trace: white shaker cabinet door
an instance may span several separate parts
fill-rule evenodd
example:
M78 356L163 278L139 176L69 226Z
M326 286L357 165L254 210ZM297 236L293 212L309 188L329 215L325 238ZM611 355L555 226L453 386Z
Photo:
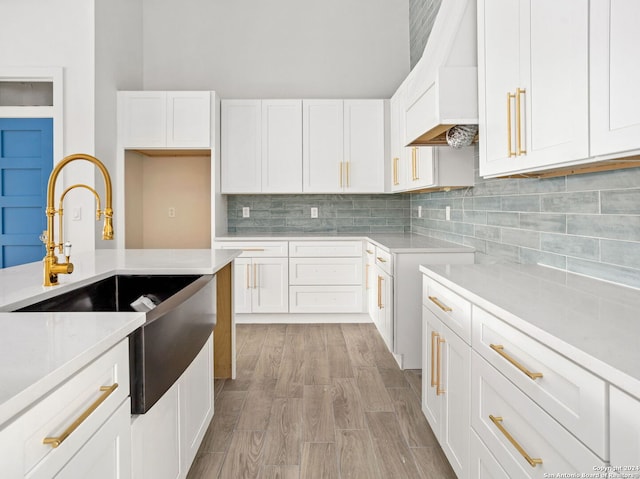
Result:
M211 93L207 91L181 92L167 92L167 106L166 147L195 147L206 148L210 146L211 136Z
M121 142L123 147L162 147L166 146L167 109L166 92L158 91L131 91L129 92L119 92L118 97L118 107L121 120L120 131Z
M226 100L221 103L222 120L221 125L221 183L222 193L261 193L262 167L262 160L261 153L262 149L261 138L262 117L260 100Z
M354 193L384 193L384 100L344 100L344 162L343 183L345 192Z
M599 0L590 2L591 11L590 15L591 105L591 155L596 156L613 154L640 148L640 94L638 90L640 83L640 57L637 52L640 41L640 31L637 27L637 20L640 16L640 3L636 0Z
M302 193L302 100L262 100L262 193Z
M253 258L252 263L253 286L252 295L252 312L257 313L279 313L288 312L289 305L288 290L288 258Z
M234 267L233 274L233 286L234 308L234 313L251 313L252 288L253 284L252 279L252 262L251 258L235 258L233 263Z
M335 193L342 192L346 183L343 146L344 132L343 100L303 100L303 192L308 193Z
M640 400L634 398L622 391L614 387L610 387L610 462L612 466L640 466ZM640 471L626 471L631 474L638 474Z

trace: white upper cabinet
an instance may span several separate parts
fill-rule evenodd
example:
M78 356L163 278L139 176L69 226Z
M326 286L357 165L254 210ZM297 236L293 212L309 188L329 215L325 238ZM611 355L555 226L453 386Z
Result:
M591 100L591 156L618 155L627 151L640 149L640 94L637 89L640 84L640 58L636 49L640 43L640 31L637 27L637 20L640 16L640 3L636 0L594 0L590 2L591 11L590 20Z
M183 91L177 92L149 91L123 91L118 93L118 106L121 129L120 136L123 148L209 148L211 144L211 93L207 91Z
M559 2L552 0L478 0L478 37L480 156L480 175L485 176L496 176L543 169L586 159L589 155L589 100L588 79L589 45L589 18L588 3L581 0L570 0Z
M303 192L308 193L384 193L384 100L303 100Z
M262 170L261 146L262 128L262 113L260 100L222 100L221 105L221 165L222 193L250 193L261 192Z
M302 191L302 108L300 100L223 100L222 105L221 157L222 161L222 193L298 193Z
M390 100L389 108L390 112L389 124L390 128L390 138L389 138L391 162L391 191L396 192L408 189L410 152L410 149L404 146L405 124L406 89L404 83L398 89Z
M262 192L277 193L298 193L302 191L302 100L262 100Z
M344 100L344 171L343 184L345 192L356 193L365 193L384 192L384 100Z

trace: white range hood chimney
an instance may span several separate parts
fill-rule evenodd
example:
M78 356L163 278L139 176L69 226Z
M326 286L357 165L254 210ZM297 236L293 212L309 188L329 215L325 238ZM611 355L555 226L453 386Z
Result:
M477 11L476 0L443 0L422 56L407 78L406 144L410 146L429 145L447 145L446 132L452 127L458 125L478 125L477 31Z

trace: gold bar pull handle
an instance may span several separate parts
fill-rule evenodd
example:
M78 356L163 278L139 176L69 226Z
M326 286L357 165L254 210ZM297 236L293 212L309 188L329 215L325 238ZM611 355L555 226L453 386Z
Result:
M250 287L250 265L248 264L246 264L246 289L250 289L251 285Z
M374 254L374 251L372 250L367 249L366 252L366 253L370 254Z
M399 158L395 157L392 160L393 164L392 168L393 174L393 184L394 186L399 184L398 177L398 164Z
M441 337L438 337L437 342L437 368L436 391L436 395L438 396L445 393L445 391L441 385L442 363L441 365L442 359L442 351L441 344L445 343L445 339Z
M377 277L377 283L378 303L378 307L379 309L383 309L382 298L382 282L383 278L379 275Z
M370 265L368 264L369 263L365 264L365 289L369 290L369 269Z
M534 380L538 378L542 378L544 374L537 372L531 372L524 366L516 360L507 354L504 350L504 346L502 345L490 344L490 348L495 351L501 356L513 365L531 379Z
M503 418L498 416L489 415L489 418L494 424L502 433L507 439L517 450L522 456L530 465L532 467L543 464L542 459L538 458L532 458L516 440L506 429L502 424Z
M418 179L417 176L417 147L413 147L412 150L412 180L415 181Z
M439 336L438 332L432 331L431 336L431 387L435 387L437 385L435 371L435 359L436 341Z
M343 162L340 162L339 165L339 184L340 188L343 188Z
M346 162L346 185L349 189L350 185L350 161Z
M257 288L258 283L257 282L257 265L255 262L253 265L253 287L254 289Z
M243 248L242 251L245 252L263 252L266 250L263 248Z
M453 312L452 308L446 305L440 301L437 297L433 296L428 296L429 300L431 301L439 307L442 311L447 312Z
M377 256L379 257L376 257L378 261L382 263L386 263L386 260L384 258Z
M508 153L508 157L513 157L517 156L517 152L512 151L512 126L511 103L512 98L515 100L516 95L509 92L507 94L507 139Z
M516 99L516 122L517 144L517 156L526 155L526 149L522 149L522 118L521 95L525 94L527 90L523 89L517 88L515 97Z
M62 444L92 413L118 388L118 383L115 383L110 386L101 386L100 390L103 394L82 413L60 436L54 437L45 437L42 444L49 445L53 448L56 448Z

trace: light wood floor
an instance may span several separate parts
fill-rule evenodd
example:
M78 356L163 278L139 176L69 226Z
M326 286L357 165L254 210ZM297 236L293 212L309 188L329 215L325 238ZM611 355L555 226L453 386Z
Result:
M454 474L423 415L420 406L421 375L419 370L403 371L399 369L373 324L324 324L320 325L238 325L237 330L237 380L216 381L215 415L187 479L228 479L247 478L270 479L414 479L456 479Z

